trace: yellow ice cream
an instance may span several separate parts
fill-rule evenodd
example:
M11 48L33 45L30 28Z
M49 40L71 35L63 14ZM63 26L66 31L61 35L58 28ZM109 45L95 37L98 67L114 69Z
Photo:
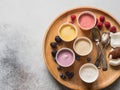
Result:
M68 41L73 41L71 40L75 39L76 35L76 31L74 27L70 25L64 25L60 30L60 35L63 40Z

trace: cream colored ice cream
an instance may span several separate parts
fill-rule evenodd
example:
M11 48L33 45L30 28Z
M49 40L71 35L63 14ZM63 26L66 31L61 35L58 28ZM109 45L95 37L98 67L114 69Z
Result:
M87 51L89 51L91 46L89 42L85 40L81 40L77 42L75 48L77 52L81 54L85 54L89 52Z
M91 51L93 47L92 42L86 37L81 37L77 39L74 43L73 47L76 53L82 56L88 55Z

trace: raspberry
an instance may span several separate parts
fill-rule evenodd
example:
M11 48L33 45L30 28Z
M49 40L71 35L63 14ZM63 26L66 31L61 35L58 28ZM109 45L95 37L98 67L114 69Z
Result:
M114 32L116 32L116 28L117 27L113 26L110 28L110 32L116 33Z
M101 30L103 26L103 23L102 22L98 22L97 26L99 30L100 29Z
M100 16L100 21L103 22L105 21L105 17L104 16Z
M110 22L105 22L105 26L108 30L109 29L111 25Z
M71 15L71 19L73 22L76 18L76 16L75 15Z

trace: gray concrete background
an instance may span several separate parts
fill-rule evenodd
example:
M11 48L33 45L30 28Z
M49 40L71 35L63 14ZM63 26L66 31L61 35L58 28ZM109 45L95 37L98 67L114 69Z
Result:
M119 5L120 1L118 0L0 0L0 90L70 90L65 87L59 84L49 73L44 63L44 61L42 55L42 40L44 36L44 34L46 30L50 24L58 15L67 10L70 9L83 6L90 6L99 8L104 10L113 15L119 22L120 20L120 12ZM120 90L120 79L118 79L115 83L103 90Z

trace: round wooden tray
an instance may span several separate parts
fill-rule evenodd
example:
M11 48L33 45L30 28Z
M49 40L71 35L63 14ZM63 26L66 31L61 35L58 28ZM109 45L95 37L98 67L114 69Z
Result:
M79 76L78 72L80 67L85 63L87 63L86 58L88 57L81 57L81 60L79 61L76 60L74 64L72 66L61 71L58 71L57 68L58 65L54 60L51 54L52 48L50 47L50 43L56 40L54 40L54 39L57 34L57 31L60 25L66 22L70 21L70 15L75 14L77 16L78 16L80 12L85 11L91 11L96 14L97 17L101 16L99 15L104 15L107 21L110 21L111 24L116 26L118 31L119 29L120 31L120 25L116 19L114 17L107 13L102 10L96 9L97 8L87 7L80 7L82 8L78 8L67 11L55 19L48 29L45 35L44 39L43 48L43 52L45 64L46 64L50 72L55 79L62 84L67 87L76 90L92 90L101 89L106 87L113 83L114 81L120 77L120 67L117 67L115 68L108 65L108 70L106 71L101 71L103 70L99 69L100 74L98 80L91 84L87 84L82 81ZM66 71L74 71L75 76L71 79L62 80L59 76L60 72L64 72ZM81 30L80 29L77 24L77 21L75 21L74 26L75 24L78 30L78 37L81 36L85 36L90 38L91 40L91 32L89 31L86 32ZM72 49L73 42L69 43L62 42L61 44L57 46L57 49L59 49L63 47L67 47ZM94 41L93 43L94 47L92 53L90 55L92 58L91 64L95 62L96 54L96 49ZM105 27L101 30L101 32L104 31L108 32ZM107 56L111 47L109 47L107 51ZM106 56L107 60L108 62L109 60Z

